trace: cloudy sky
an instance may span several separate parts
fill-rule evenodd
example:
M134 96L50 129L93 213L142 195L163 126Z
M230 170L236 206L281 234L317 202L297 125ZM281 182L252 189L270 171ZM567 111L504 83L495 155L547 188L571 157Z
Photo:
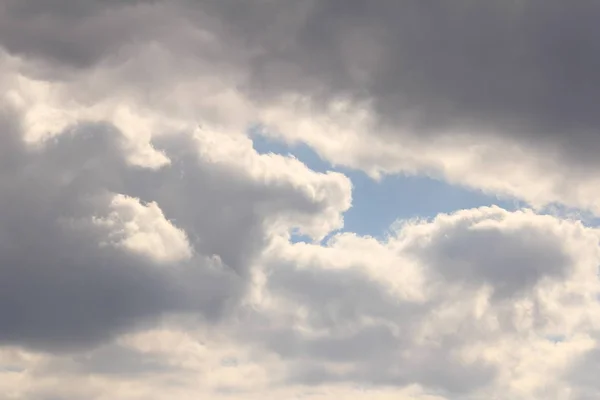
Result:
M600 318L598 269L600 262L600 2L591 0L0 0L0 397L9 400L269 400L292 399L315 400L590 400L600 398Z

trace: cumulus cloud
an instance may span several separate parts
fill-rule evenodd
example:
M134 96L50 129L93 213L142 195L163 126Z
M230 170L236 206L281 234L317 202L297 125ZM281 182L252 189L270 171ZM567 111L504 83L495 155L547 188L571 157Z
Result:
M269 169L269 158L253 170L259 175L244 175L235 168L221 168L215 160L206 159L199 150L176 156L171 164L159 170L131 165L126 158L127 147L113 126L83 122L53 139L28 145L23 140L17 116L6 111L3 119L2 152L2 224L0 244L2 248L2 327L0 337L3 342L23 344L41 348L70 348L108 339L112 335L167 313L192 312L213 319L223 311L226 304L241 296L246 285L246 273L275 221L321 233L314 225L333 230L340 222L339 213L349 206L349 186L341 175L322 175L308 171L290 161L293 168L303 178L295 183L284 159L278 170L279 183L273 184L259 173ZM261 159L249 145L247 158ZM183 146L186 136L171 140ZM332 196L314 196L315 192L331 192Z
M203 392L218 398L251 398L270 395L298 395L317 400L340 392L353 399L393 396L422 399L486 398L590 398L596 389L592 379L584 372L596 361L596 338L599 325L597 295L599 284L596 269L600 258L597 229L525 210L512 213L498 208L480 208L404 224L386 241L344 233L335 235L327 244L290 243L284 236L276 238L261 254L255 274L255 285L242 306L218 326L196 324L143 330L122 335L114 342L81 351L67 358L6 347L5 385L20 398L64 395L68 399L86 393L92 398L105 396L163 398L160 389L185 400ZM447 276L445 259L429 255L438 249L460 253L462 262L470 264L469 274ZM463 246L460 240L466 234L488 239L491 231L495 232L495 251ZM488 276L490 265L508 269L510 284L520 277L523 282L510 293L502 277ZM538 241L545 250L531 256L529 241ZM67 389L59 387L62 380L86 376ZM556 274L556 262L542 253L558 254L560 274ZM40 380L25 389L17 384ZM518 263L520 259L528 259L527 266ZM451 235L459 239L448 242Z
M597 397L600 389L589 373L598 363L598 230L579 221L539 213L551 203L600 213L597 168L596 58L599 6L589 1L474 2L287 0L66 1L3 0L0 7L0 391L10 399L225 399L311 398L454 400L458 399L585 399ZM399 221L390 237L379 239L343 232L343 213L351 207L352 182L340 172L317 173L292 156L257 153L248 131L290 143L305 143L330 163L362 170L374 177L397 173L420 174L527 201L533 210L508 211L497 207L463 210L425 220ZM295 241L294 233L308 237L308 243Z
M597 325L596 310L598 247L598 232L582 225L524 211L511 213L498 208L484 208L440 216L433 220L406 224L384 243L342 233L327 246L281 243L267 253L267 279L263 294L257 302L265 315L256 337L265 346L290 361L288 380L312 384L341 381L404 386L413 382L436 390L450 398L467 393L490 393L481 388L497 384L509 391L512 398L542 398L549 378L521 365L539 362L540 355L546 352L544 371L560 376L568 367L568 358L574 359L593 345L592 333ZM368 258L359 256L369 247ZM284 316L288 322L279 323Z

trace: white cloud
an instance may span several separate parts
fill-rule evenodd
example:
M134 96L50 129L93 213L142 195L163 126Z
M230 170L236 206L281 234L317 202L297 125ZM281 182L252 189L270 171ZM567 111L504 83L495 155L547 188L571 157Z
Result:
M192 251L185 232L172 225L165 217L162 211L156 203L152 202L147 205L141 204L138 199L122 195L115 195L109 205L110 212L106 217L93 219L95 224L109 229L107 244L124 247L132 251L147 255L160 262L169 263L182 261L192 257Z
M598 326L596 294L600 288L596 270L600 257L597 231L573 221L565 221L527 211L510 212L497 208L481 208L439 216L431 222L415 222L402 225L396 235L384 243L345 234L333 238L329 246L281 243L265 254L267 269L263 295L255 300L262 316L256 324L254 339L289 361L288 379L309 384L344 381L403 386L413 382L448 393L449 398L459 395L494 396L510 393L510 398L561 398L570 385L560 379L574 360L596 346L593 337ZM544 368L536 367L543 358Z
M415 221L400 225L396 233L385 241L339 233L325 245L288 242L283 236L273 241L257 262L254 294L232 316L215 325L199 325L191 320L175 327L165 319L165 326L122 335L116 340L67 357L6 348L4 387L17 398L70 398L85 394L91 398L162 399L165 393L185 400L201 393L217 398L234 399L301 395L311 400L337 395L352 399L403 396L410 399L497 398L527 399L532 398L569 399L591 392L594 384L582 372L594 359L599 323L596 296L600 284L595 269L600 259L597 230L581 224L527 211L510 212L494 207L460 211L428 221ZM507 270L499 277L489 275L491 265ZM464 264L448 276L448 262ZM77 380L78 385L64 387L65 380ZM438 257L438 252L460 255ZM463 246L466 239L478 246ZM28 390L19 389L26 381ZM505 286L519 280L518 286ZM541 248L532 255L530 248ZM557 275L556 260L561 269Z

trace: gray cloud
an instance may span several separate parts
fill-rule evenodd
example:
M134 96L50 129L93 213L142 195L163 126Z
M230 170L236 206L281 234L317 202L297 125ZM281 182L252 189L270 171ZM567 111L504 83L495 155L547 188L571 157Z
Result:
M594 373L600 365L600 350L596 347L577 359L565 375L568 381L573 382L574 390L574 398L577 400L590 400L598 397L600 393L600 389L598 386L598 382Z
M241 16L232 23L233 29L250 36L264 52L253 61L253 70L260 89L276 92L289 89L328 99L343 96L373 99L375 109L384 122L408 126L420 136L457 130L476 135L486 132L512 137L531 147L558 148L560 153L573 164L595 164L599 122L594 104L599 94L596 70L599 64L597 36L600 32L596 20L600 12L600 5L591 1L474 2L470 1L444 2L365 0L346 1L324 0L311 3L302 20L286 29L277 29L278 17L286 18L292 7L274 6L261 25Z
M142 257L120 250L100 247L99 243L106 238L99 232L76 222L89 216L107 214L111 189L118 187L123 174L127 169L115 136L106 131L107 127L81 126L91 135L88 140L79 135L72 138L67 134L48 148L38 151L26 149L15 131L2 130L2 149L8 149L13 158L11 165L2 169L3 176L0 180L3 195L0 204L2 219L0 234L1 294L0 317L3 322L0 329L0 341L46 348L77 347L100 340L162 313L196 308L210 315L216 315L224 300L235 292L235 280L225 274L208 270L200 258L187 265L177 265L172 268L163 268Z
M137 42L158 42L170 49L174 57L188 58L199 51L205 54L203 61L244 71L247 80L235 83L253 98L272 98L291 91L307 95L316 102L343 97L371 100L382 124L402 124L420 136L460 131L475 135L495 134L512 138L534 151L546 151L575 166L595 165L599 122L594 105L597 97L598 33L599 5L592 1L473 2L464 0L450 3L413 1L367 0L339 1L335 0L274 2L253 0L241 3L232 1L189 0L169 2L90 2L75 6L62 0L42 5L37 2L9 2L5 4L2 43L11 52L75 67L86 67L113 57L118 50ZM186 21L188 26L208 31L220 38L219 50L206 53L206 46L185 29ZM178 27L168 31L163 26Z
M83 2L77 2L58 0L41 3L33 1L10 1L0 4L0 16L3 47L12 53L66 67L81 68L93 67L96 63L118 51L138 38L146 38L152 30L144 28L144 20L147 24L153 13L135 6L152 3L152 1L135 1L131 2L94 0Z
M494 289L494 297L500 299L525 293L544 278L564 279L574 261L573 256L567 253L560 237L541 234L539 227L525 225L518 228L519 235L497 226L479 227L473 225L468 228L458 225L447 227L435 233L429 244L418 246L414 253L444 279L466 283L473 283L477 285L488 284Z
M254 257L265 243L269 217L291 213L308 216L319 214L328 204L310 198L291 183L271 184L246 178L232 170L202 161L185 135L170 139L173 164L157 171L129 166L126 160L126 148L119 133L110 125L82 122L43 145L27 146L22 142L19 119L6 113L2 117L0 187L0 288L0 342L25 345L45 349L79 348L107 339L120 332L141 327L165 314L187 312L210 319L216 319L243 295L248 279L248 270ZM167 265L123 248L101 245L111 238L105 228L93 224L91 217L107 218L114 193L137 197L146 202L158 202L166 217L186 232L193 248L191 259L171 262ZM219 256L223 266L215 265L206 257Z

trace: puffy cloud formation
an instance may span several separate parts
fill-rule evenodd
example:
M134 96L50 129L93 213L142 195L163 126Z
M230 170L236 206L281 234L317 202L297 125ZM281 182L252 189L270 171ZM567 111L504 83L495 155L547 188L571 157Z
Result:
M6 322L0 330L0 337L8 342L29 343L43 347L57 345L69 347L102 339L148 318L155 318L166 312L194 311L211 318L223 313L223 307L245 291L248 269L270 234L271 226L292 224L317 235L327 224L335 226L349 199L349 183L342 176L313 173L290 160L273 159L278 167L279 182L266 171L259 155L248 146L245 162L248 168L241 174L235 165L225 167L192 149L188 155L174 152L170 165L155 170L128 165L119 137L112 127L83 123L49 141L26 146L16 132L17 122L11 124L7 116L3 138L2 201L2 316ZM193 149L201 139L190 139L190 143L177 143ZM316 191L326 195L315 196Z
M494 384L513 392L511 398L543 398L566 389L558 385L550 389L549 375L567 373L570 360L594 346L597 306L598 232L575 222L537 215L530 211L508 212L498 208L483 208L439 216L432 221L407 223L385 242L343 234L335 236L326 247L280 242L267 252L265 296L259 303L271 327L266 333L260 324L256 341L269 334L265 346L299 364L290 366L289 379L312 383L347 381L401 386L415 383L435 389L451 398L471 392L484 397L494 395L485 388ZM279 321L284 316L294 322L281 326Z
M599 123L596 109L599 5L592 1L529 1L245 0L109 0L0 0L0 392L8 399L256 399L307 398L455 400L500 399L584 400L600 397L600 387L593 372L600 362L598 302L599 229L587 222L543 212L551 204L597 215L600 210L596 159ZM524 201L528 208L511 212L495 206L437 215L427 220L399 221L387 238L373 238L342 231L344 213L351 207L352 181L340 172L317 173L292 156L257 153L249 131L291 144L305 143L329 163L364 171L375 179L383 174L418 174Z

